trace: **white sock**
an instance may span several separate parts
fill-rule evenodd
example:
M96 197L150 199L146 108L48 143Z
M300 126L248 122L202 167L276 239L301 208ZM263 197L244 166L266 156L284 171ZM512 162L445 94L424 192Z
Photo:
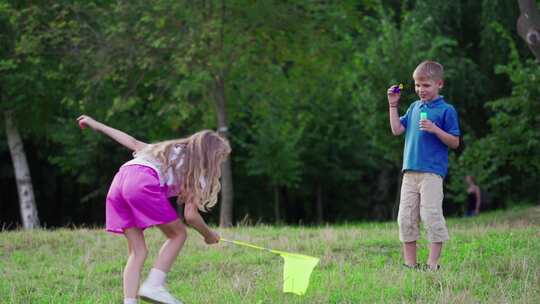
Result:
M145 282L145 283L150 285L151 286L162 286L165 282L166 276L167 274L161 270L160 270L156 268L152 268Z
M127 304L136 304L138 303L136 298L124 298L124 302L122 303Z

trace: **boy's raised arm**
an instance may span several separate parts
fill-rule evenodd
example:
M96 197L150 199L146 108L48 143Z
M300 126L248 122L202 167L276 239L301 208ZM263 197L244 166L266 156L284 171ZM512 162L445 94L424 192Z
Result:
M400 93L395 91L395 86L393 86L388 89L387 94L389 105L389 114L390 124L391 130L393 135L400 135L405 132L405 127L401 123L399 117L398 109L399 105Z
M138 140L131 136L121 131L108 126L86 115L80 115L77 119L79 126L83 129L89 127L96 131L98 131L108 136L122 145L133 151L137 151L143 149L147 144Z

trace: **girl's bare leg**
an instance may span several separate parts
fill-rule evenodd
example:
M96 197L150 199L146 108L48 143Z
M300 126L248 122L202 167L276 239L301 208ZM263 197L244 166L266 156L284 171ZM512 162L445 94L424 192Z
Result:
M158 269L166 273L171 269L171 267L183 246L187 236L187 230L185 225L178 219L172 222L164 224L158 226L161 231L167 236L167 240L162 246L153 267Z
M136 298L139 285L140 276L148 251L142 230L138 228L129 228L124 231L124 234L128 242L128 259L123 274L123 280L124 298Z

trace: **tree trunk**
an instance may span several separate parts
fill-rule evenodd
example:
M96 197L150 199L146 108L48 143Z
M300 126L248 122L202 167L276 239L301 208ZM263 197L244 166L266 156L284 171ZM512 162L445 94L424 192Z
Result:
M29 169L22 141L18 130L13 121L12 114L10 111L5 111L6 129L6 134L13 165L18 193L20 207L21 217L24 229L31 229L39 227L39 221L32 183Z
M230 156L222 165L222 175L221 180L222 184L221 193L220 223L220 227L230 227L233 223L233 187L231 163ZM224 80L222 76L216 76L214 90L214 95L216 104L218 123L218 131L223 137L228 138L228 127L225 103L225 93Z
M322 225L324 217L323 214L323 204L322 191L322 187L320 182L317 182L316 195L316 205L317 219L317 223Z
M517 21L517 29L518 33L522 39L526 42L529 48L539 62L540 62L540 15L537 4L536 0L518 0L519 5L521 13Z
M274 209L275 223L277 224L281 222L280 209L280 187L278 186L274 186Z

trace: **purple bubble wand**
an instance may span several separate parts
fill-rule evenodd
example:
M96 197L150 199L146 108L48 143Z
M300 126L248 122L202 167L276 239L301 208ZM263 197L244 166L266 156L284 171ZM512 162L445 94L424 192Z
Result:
M392 92L398 94L396 93L400 93L403 89L404 88L403 84L399 84L398 86L394 86L393 90L392 91Z

